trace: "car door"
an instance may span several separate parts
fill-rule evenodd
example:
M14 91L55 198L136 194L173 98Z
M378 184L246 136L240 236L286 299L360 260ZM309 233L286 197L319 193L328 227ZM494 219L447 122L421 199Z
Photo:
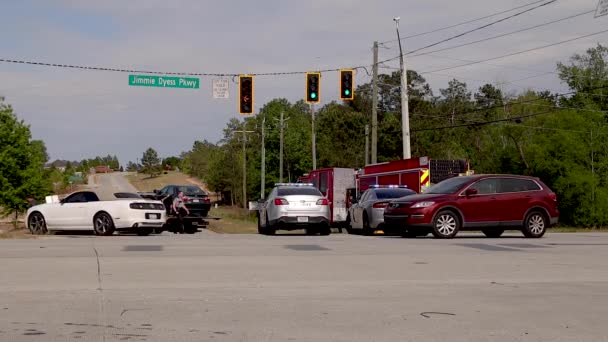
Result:
M84 192L79 192L71 195L64 199L59 206L54 209L54 226L60 229L76 229L82 222L83 217L85 214L85 210L86 196Z
M104 208L102 208L101 203L98 196L93 192L84 192L85 202L82 203L83 211L82 215L76 218L75 222L75 226L79 229L93 229L94 225L93 220L94 215Z
M363 213L365 205L368 200L370 196L371 190L367 189L361 197L357 204L357 205L354 211L354 215L357 229L358 228L363 228Z
M500 220L502 226L521 226L528 209L531 208L533 200L533 192L541 190L540 186L535 182L533 180L521 178L511 178L505 177L499 179L499 192L498 201L500 206L502 207Z
M498 178L484 178L472 184L467 188L477 190L477 194L467 196L464 189L460 195L458 201L459 206L462 211L464 218L464 227L477 228L487 226L495 226L499 225L500 217L500 208L497 200Z
M265 203L264 206L263 212L265 216L265 217L264 221L265 223L267 218L270 222L271 221L276 219L277 212L276 214L276 208L274 204L274 201L277 196L277 188L274 188L269 195L268 198Z

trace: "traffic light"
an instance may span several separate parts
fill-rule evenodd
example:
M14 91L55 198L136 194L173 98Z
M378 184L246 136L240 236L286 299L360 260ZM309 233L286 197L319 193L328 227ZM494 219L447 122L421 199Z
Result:
M253 76L249 75L239 75L239 114L253 114L254 108L254 85Z
M354 81L353 74L354 74L352 69L341 69L340 72L340 99L345 100L354 100Z
M316 103L320 102L320 78L321 74L317 72L306 72L306 102L310 104Z

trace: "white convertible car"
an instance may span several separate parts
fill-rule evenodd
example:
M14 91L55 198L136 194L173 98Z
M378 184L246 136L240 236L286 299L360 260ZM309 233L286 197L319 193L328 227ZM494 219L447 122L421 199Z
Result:
M46 203L31 207L27 212L26 220L28 228L32 234L45 234L49 231L62 230L93 230L96 235L112 235L115 230L125 230L134 231L141 235L148 235L155 229L161 230L166 221L166 210L164 204L159 201L144 199L134 193L116 193L110 198L100 198L98 193L91 191L80 191L71 194L59 201L56 196L48 198Z

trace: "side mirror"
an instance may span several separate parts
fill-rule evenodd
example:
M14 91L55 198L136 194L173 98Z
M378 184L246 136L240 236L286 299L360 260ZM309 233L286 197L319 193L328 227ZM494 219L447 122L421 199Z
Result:
M468 197L475 195L479 194L478 193L477 189L474 189L470 188L465 191L465 195Z
M159 192L159 190L158 189L154 189L153 192L153 193L158 194Z

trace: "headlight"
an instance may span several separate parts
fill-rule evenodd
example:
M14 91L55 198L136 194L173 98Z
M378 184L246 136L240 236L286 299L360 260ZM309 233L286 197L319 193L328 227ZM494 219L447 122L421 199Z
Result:
M410 207L412 208L425 208L431 206L435 204L435 202L431 201L423 201L425 202L421 202L415 203L415 204Z

